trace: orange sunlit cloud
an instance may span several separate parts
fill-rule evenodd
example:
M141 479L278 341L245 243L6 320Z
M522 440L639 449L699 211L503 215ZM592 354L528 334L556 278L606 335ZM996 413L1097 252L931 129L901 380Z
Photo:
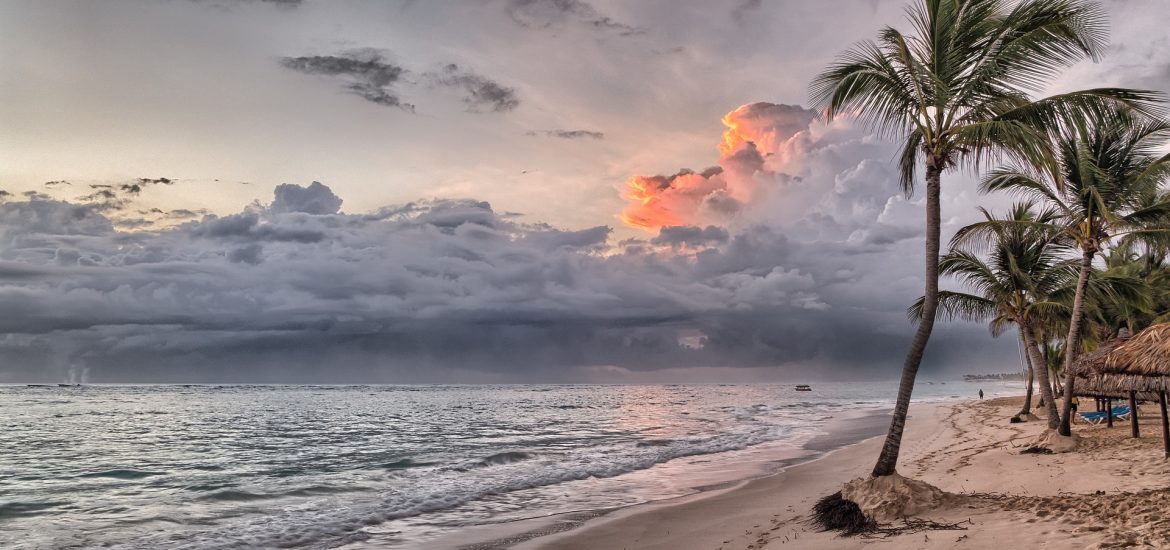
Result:
M789 145L798 135L807 130L814 117L812 112L800 107L759 102L742 106L728 113L722 120L726 128L719 146L719 164L700 173L687 170L671 175L641 176L630 177L620 195L630 202L618 217L625 225L655 232L663 227L724 222L756 197L761 179L779 174L791 160L795 149Z
M669 176L633 176L627 182L620 196L632 203L620 214L620 219L629 226L652 230L665 226L685 225L707 196L725 187L725 183L718 173L707 171L701 174L685 171Z

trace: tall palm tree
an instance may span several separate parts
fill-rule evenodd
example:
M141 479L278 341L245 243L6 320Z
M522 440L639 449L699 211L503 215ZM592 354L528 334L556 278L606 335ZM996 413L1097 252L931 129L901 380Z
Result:
M1170 230L1170 202L1160 191L1160 186L1170 174L1170 154L1159 156L1155 153L1170 137L1170 126L1164 121L1127 114L1102 112L1100 116L1085 117L1054 131L1054 147L1057 163L1056 170L1039 170L1034 166L1018 163L994 170L983 181L982 190L1015 192L1042 201L1061 212L1060 230L1076 244L1081 252L1080 271L1072 305L1064 358L1064 394L1059 431L1062 435L1071 435L1071 400L1074 393L1072 363L1080 351L1085 295L1096 255L1113 239L1147 237L1162 240Z
M1051 295L1068 286L1076 277L1075 267L1061 256L1067 249L1060 233L1052 231L1049 225L1059 217L1054 210L1034 211L1032 203L1019 203L1014 206L1005 218L999 220L980 208L995 235L989 241L986 259L980 258L976 251L962 248L964 231L959 232L950 252L940 259L940 273L956 279L974 292L939 291L939 307L944 318L960 318L968 320L990 320L989 328L993 336L999 336L1011 325L1015 325L1031 371L1039 378L1041 397L1048 412L1049 427L1056 428L1058 415L1049 380L1047 364L1038 346L1036 336L1038 316L1050 309L1063 307L1049 299ZM912 320L921 317L925 299L920 298L909 310ZM1031 412L1027 402L1021 413Z
M941 174L959 165L978 166L1001 156L1045 166L1050 161L1043 133L1067 116L1106 109L1119 101L1143 109L1151 94L1121 89L1098 89L1064 94L1034 101L1028 94L1040 91L1061 69L1085 58L1096 59L1106 46L1105 16L1096 4L1080 0L918 0L907 9L913 35L888 27L880 31L877 41L863 41L841 54L811 85L810 93L828 121L842 114L853 114L883 135L903 140L900 164L902 190L909 195L913 191L918 163L924 163L926 192L925 285L923 314L904 364L890 428L872 475L879 476L894 474L913 386L937 313Z

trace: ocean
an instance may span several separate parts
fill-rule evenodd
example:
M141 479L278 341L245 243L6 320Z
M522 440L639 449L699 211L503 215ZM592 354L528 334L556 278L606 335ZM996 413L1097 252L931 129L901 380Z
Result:
M815 383L812 392L796 392L791 384L371 386L167 385L0 386L0 548L433 548L471 543L462 533L507 533L506 527L545 518L567 528L572 521L629 505L687 495L814 457L851 440L838 438L831 446L809 444L855 419L871 417L868 430L853 439L884 431L883 417L891 407L896 383ZM980 387L990 396L1020 393L1021 382L919 382L915 402L973 398Z

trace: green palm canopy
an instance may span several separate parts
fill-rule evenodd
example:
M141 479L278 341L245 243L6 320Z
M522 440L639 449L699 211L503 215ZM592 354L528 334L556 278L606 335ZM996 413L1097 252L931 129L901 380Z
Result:
M880 30L877 40L860 41L841 55L811 83L811 96L828 121L842 115L854 116L881 134L903 141L900 163L902 191L912 194L919 164L923 164L926 188L925 297L920 322L905 361L890 430L872 475L882 476L894 474L913 384L937 314L941 173L962 164L977 168L1002 157L1052 170L1055 166L1046 139L1047 131L1086 113L1110 112L1119 104L1145 112L1158 97L1154 93L1114 88L1079 91L1036 100L1030 94L1041 92L1058 71L1086 58L1095 60L1104 51L1107 36L1105 15L1097 4L1078 0L919 0L907 9L910 34L891 27Z

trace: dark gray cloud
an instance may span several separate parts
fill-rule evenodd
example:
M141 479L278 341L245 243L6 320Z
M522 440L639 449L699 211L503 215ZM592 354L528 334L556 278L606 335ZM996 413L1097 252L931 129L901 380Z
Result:
M683 246L705 246L725 243L729 237L727 230L721 227L710 225L702 228L695 226L683 226L663 227L657 236L650 240L652 244L676 247Z
M393 87L400 82L407 72L404 68L387 60L382 52L371 49L358 49L337 55L286 57L281 60L281 64L289 69L307 74L321 75L339 78L346 82L346 89L351 93L376 104L414 111L414 105L403 102Z
M326 186L314 180L309 186L304 187L292 184L281 184L276 187L274 193L275 197L270 206L270 210L276 213L300 212L317 215L334 214L338 213L343 201Z
M138 178L137 183L141 185L156 184L173 185L177 180L165 177L160 177L156 178Z
M242 247L233 249L227 253L227 260L234 263L260 264L261 260L261 253L264 247L258 243L252 243Z
M514 89L504 86L473 71L455 64L447 64L442 70L428 75L435 84L442 86L454 87L464 92L463 100L469 110L474 112L486 108L495 112L504 112L513 110L519 106L520 102Z
M567 231L545 226L537 226L523 235L523 241L543 250L554 250L564 248L580 251L591 251L602 252L607 246L608 238L612 231L611 227L601 226L575 231Z
M903 241L847 254L849 243L803 242L769 226L665 228L657 237L614 250L609 244L610 227L565 230L544 224L524 224L476 200L428 200L383 208L368 214L338 214L339 200L326 185L283 185L269 204L154 231L123 232L95 205L40 200L0 203L0 238L11 245L0 251L0 305L8 314L0 320L0 374L7 380L55 379L83 365L93 381L437 381L451 369L470 369L501 380L565 380L580 368L606 364L632 370L701 366L777 366L788 369L839 368L841 373L894 373L911 327L902 314L917 285L894 286L878 296L868 291L878 274L920 247ZM972 328L943 329L939 341L969 338ZM937 362L954 350L943 349L930 356Z
M620 22L602 14L590 4L582 0L509 0L506 8L508 13L517 24L529 28L545 28L572 22L601 30L614 32L623 36L627 36L644 33L642 29Z
M606 135L602 132L586 130L549 130L544 132L544 135L564 139L582 139L586 138L598 140L604 139ZM530 132L530 135L535 135L535 132Z
M336 55L303 56L282 58L281 64L288 69L307 74L329 76L343 81L347 91L375 104L403 109L414 113L416 106L402 99L397 87L413 85L405 79L410 71L402 66L389 61L382 51L367 48L349 51ZM462 94L462 99L468 111L477 112L484 110L504 112L513 110L521 104L515 90L458 64L448 63L440 70L424 73L423 77L430 85L458 89Z

